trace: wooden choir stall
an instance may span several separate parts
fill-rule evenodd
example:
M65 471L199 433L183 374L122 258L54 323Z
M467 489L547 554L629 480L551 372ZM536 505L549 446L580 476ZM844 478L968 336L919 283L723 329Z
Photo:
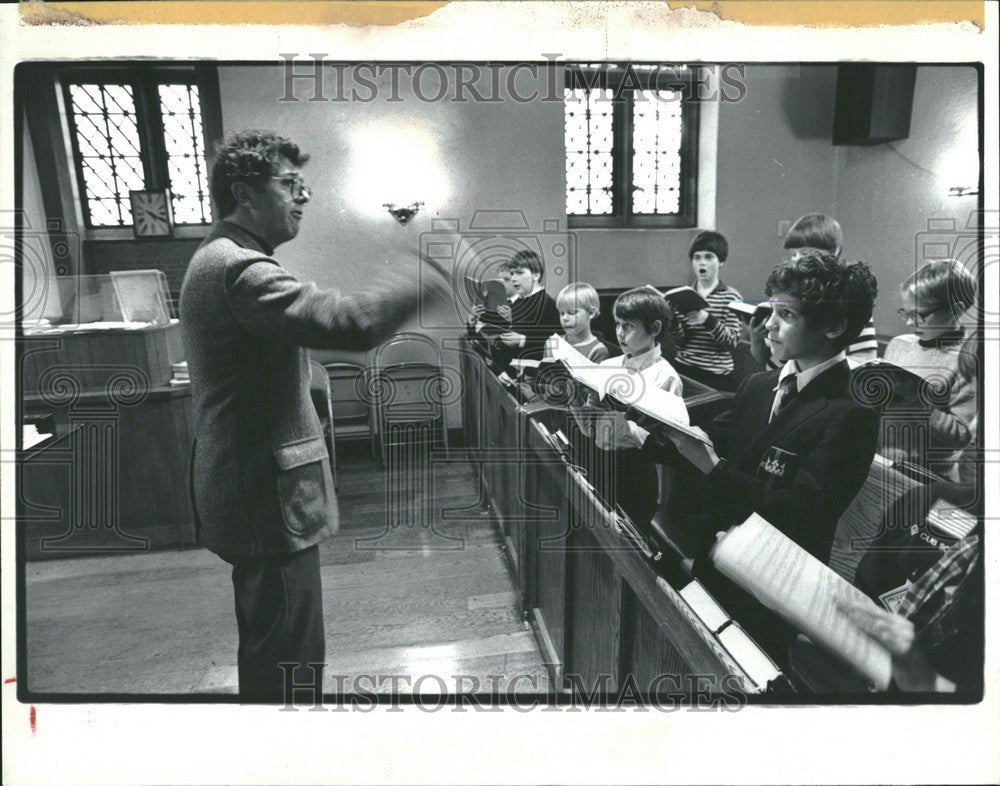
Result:
M669 472L660 468L660 513L653 519L651 536L639 538L620 511L613 511L592 482L596 475L584 456L574 452L573 421L566 408L546 403L528 384L503 385L476 343L465 341L461 355L464 386L463 423L466 445L480 475L485 506L498 528L517 589L522 619L532 627L556 693L673 692L687 696L739 692L786 697L812 689L813 680L797 673L785 674L691 575L691 560L680 533L672 530L664 510L669 491ZM849 583L866 544L876 535L886 505L919 482L896 471L877 456L865 486L839 523L829 566ZM703 425L728 406L729 396L685 378L685 402L693 425Z
M641 692L685 693L759 692L786 682L766 657L684 569L683 554L651 539L646 550L623 531L621 520L589 481L587 467L577 465L572 457L565 409L546 404L525 385L504 386L472 344L467 342L462 351L464 390L463 413L466 444L478 468L489 510L499 529L517 585L521 614L534 632L557 693L576 691L611 693L622 690L628 681ZM695 422L707 420L726 404L727 397L694 382L685 383L690 391L685 400Z

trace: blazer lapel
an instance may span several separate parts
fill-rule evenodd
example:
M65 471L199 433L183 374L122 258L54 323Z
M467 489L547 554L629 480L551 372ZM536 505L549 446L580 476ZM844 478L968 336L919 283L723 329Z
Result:
M755 401L750 405L751 411L748 423L767 423L769 419L776 391L774 389L778 386L779 372L775 371L768 375L766 382L766 386L760 392ZM749 441L756 441L752 439Z
M741 460L748 455L755 457L759 456L761 450L770 445L811 417L826 407L827 401L826 397L807 396L808 388L805 392L796 397L779 415L772 420L756 439L751 442L747 449L741 456Z
M815 379L780 412L741 453L738 460L742 462L749 455L755 462L761 451L797 427L806 420L820 412L826 407L832 389L843 386L841 377L849 372L846 362L833 366ZM762 397L768 401L761 403L762 409L759 413L763 420L769 416L773 398Z

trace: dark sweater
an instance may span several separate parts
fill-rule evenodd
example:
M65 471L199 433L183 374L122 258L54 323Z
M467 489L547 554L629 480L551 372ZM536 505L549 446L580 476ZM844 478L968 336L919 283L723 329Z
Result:
M523 347L502 347L501 351L494 350L494 356L502 366L507 366L512 358L523 358L542 359L546 339L554 333L561 333L561 325L558 309L554 300L544 289L530 295L517 299L511 306L512 317L510 330L525 335L525 343Z

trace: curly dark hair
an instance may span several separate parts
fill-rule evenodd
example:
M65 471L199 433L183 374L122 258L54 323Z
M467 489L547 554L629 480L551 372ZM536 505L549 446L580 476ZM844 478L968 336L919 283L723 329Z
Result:
M257 130L246 130L230 134L216 148L216 157L212 168L210 189L211 195L223 217L232 213L238 206L232 192L232 185L238 182L245 182L259 188L270 177L278 173L280 159L284 158L297 167L304 165L310 159L294 142L273 132Z
M800 301L803 318L808 326L835 327L844 322L846 328L837 338L838 348L844 348L855 340L871 317L877 291L877 282L866 263L847 259L828 252L811 249L805 252L796 260L783 262L776 266L766 281L765 291L769 297L778 292L789 294Z

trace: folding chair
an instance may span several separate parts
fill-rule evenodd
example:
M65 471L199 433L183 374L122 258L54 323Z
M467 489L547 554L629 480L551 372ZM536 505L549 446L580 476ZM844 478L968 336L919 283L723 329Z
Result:
M427 336L415 333L401 333L388 340L375 350L370 389L375 393L375 430L378 436L380 460L385 464L388 447L403 429L426 424L434 435L448 457L448 437L443 398L447 388L447 381L442 370L440 352L435 342Z

